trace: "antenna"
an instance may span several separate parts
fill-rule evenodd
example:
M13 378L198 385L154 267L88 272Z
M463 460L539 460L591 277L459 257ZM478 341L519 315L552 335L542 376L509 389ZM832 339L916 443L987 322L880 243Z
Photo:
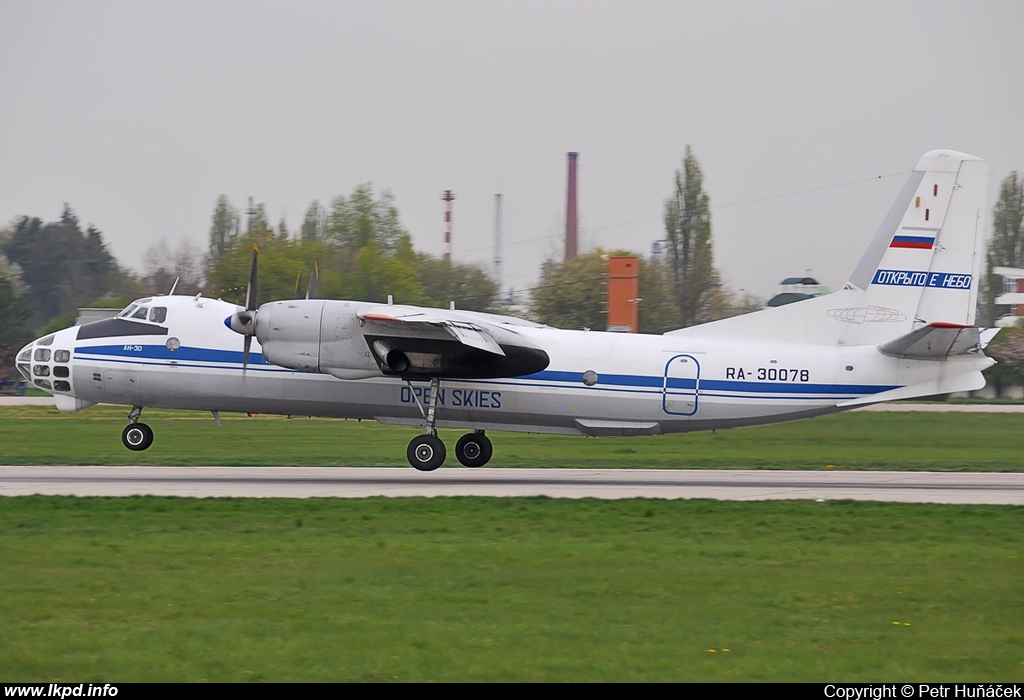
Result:
M247 229L251 230L252 226L252 222L256 214L256 210L254 202L254 197L250 195L248 198L247 223Z
M502 230L502 194L495 194L495 207L494 260L494 273L499 296L502 288L502 242L501 238Z

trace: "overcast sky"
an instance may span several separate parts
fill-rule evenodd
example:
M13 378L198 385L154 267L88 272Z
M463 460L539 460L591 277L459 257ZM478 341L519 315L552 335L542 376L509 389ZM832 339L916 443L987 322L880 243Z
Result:
M313 198L324 203L364 182L391 193L418 250L443 253L443 189L454 189L454 258L489 265L493 257L494 193L504 197L504 287L534 285L543 259L561 257L565 212L566 151L579 151L581 246L650 252L651 242L664 237L661 211L688 143L701 163L711 201L715 261L728 286L769 297L782 277L810 273L835 290L843 284L921 154L935 148L953 148L990 160L990 202L1010 170L1024 170L1024 2L872 2L495 1L79 2L0 0L0 226L24 214L56 221L66 200L83 222L96 225L121 264L142 271L147 249L164 239L173 250L184 239L205 251L214 204L223 193L241 210L251 195L294 232Z

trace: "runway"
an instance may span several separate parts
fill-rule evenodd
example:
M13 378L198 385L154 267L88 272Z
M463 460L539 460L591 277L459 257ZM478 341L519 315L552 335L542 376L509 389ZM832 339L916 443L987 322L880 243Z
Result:
M744 501L801 499L818 500L854 499L876 501L1024 505L1024 473L978 473L746 470L482 469L446 468L426 474L407 468L283 467L112 467L90 466L0 466L0 496L17 496L33 494L81 496L123 496L140 495L194 497L308 498L315 497L359 498L377 496L400 497L479 496L623 499L636 497L674 499L701 498Z

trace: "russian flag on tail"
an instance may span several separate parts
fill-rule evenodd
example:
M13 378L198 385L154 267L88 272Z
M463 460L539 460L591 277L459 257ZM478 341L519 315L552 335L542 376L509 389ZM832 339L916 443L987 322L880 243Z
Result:
M931 250L934 246L935 236L901 235L896 235L892 240L889 247L892 248L918 249L924 249Z

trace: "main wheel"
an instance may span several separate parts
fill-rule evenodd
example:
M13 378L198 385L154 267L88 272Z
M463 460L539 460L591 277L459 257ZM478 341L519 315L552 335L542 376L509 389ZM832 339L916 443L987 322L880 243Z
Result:
M407 457L410 464L420 471L433 471L442 465L446 457L446 449L444 443L434 435L419 435L410 442L407 451Z
M123 443L129 450L136 451L140 451L145 450L150 447L153 442L154 436L153 430L146 424L142 423L136 423L127 425L122 433L122 439Z
M459 462L467 467L473 468L485 465L490 459L493 453L492 442L482 433L469 433L459 439L456 446L456 456Z

